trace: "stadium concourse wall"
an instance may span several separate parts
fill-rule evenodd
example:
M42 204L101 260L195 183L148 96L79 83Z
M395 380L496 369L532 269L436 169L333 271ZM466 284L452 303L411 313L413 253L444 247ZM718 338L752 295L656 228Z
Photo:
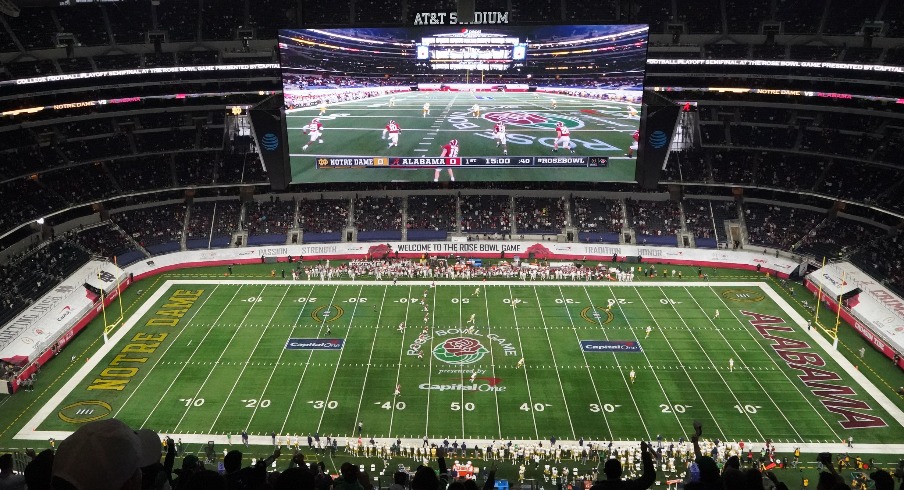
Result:
M839 262L821 268L807 275L805 281L806 287L843 320L850 325L877 350L893 361L897 367L904 369L904 301L888 289L848 262ZM839 312L839 298L841 305Z
M39 300L33 303L0 329L0 359L24 367L17 375L6 383L0 383L0 393L8 394L17 391L22 382L58 353L92 320L104 310L131 282L126 272L110 262L90 261L75 272ZM95 294L85 286L89 286L95 291L103 291L103 295ZM118 307L115 315L120 316Z

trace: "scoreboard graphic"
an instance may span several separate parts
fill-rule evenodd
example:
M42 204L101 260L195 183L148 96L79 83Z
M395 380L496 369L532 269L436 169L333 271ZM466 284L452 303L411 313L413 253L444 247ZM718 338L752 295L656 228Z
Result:
M570 167L585 168L603 168L608 167L608 157L564 156L537 157L533 156L520 157L387 157L328 156L319 156L316 161L319 169L344 168L432 168L449 166L460 167L468 167L531 168Z

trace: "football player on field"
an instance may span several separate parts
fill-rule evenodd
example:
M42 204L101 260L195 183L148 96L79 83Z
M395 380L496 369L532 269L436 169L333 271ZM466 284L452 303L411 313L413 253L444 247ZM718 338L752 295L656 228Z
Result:
M473 117L480 117L480 110L479 105L476 103L471 107L470 112L471 112Z
M569 129L560 121L556 123L556 128L557 136L554 142L553 152L556 152L560 143L562 145L563 149L568 148L571 153L575 153L574 147L571 146Z
M322 102L318 107L320 111L319 115L322 116L324 115L327 109L327 106L325 102Z
M398 140L399 134L401 130L397 123L393 120L390 120L388 124L385 127L383 131L382 139L386 139L388 134L389 142L388 147L398 146Z
M497 122L494 127L494 139L496 139L496 146L498 147L501 145L503 149L503 154L507 156L507 147L506 132L506 128L503 122Z
M321 139L323 127L318 118L314 118L310 123L302 128L304 133L310 136L309 142L302 147L303 151L307 149L314 141L318 141L318 143L323 143L323 140Z
M431 103L427 102L423 105L423 117L425 117L430 114L430 104Z
M445 164L452 165L451 159L458 157L459 148L457 139L452 139L447 144L442 147L442 152L440 156L447 159ZM436 167L434 174L434 182L438 182L441 171L441 167ZM455 179L451 166L450 165L447 169L450 178L454 183Z

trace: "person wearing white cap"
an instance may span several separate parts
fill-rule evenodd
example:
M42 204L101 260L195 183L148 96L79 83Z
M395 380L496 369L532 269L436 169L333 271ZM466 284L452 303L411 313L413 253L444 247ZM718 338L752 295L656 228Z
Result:
M62 490L123 490L140 489L142 484L142 475L141 468L143 464L154 459L159 462L160 452L159 440L155 444L155 452L147 453L139 435L121 421L114 419L109 419L86 423L61 443L55 456L52 470L54 488Z

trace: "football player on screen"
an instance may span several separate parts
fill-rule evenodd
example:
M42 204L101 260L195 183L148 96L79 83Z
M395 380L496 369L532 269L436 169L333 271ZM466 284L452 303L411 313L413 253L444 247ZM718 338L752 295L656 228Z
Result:
M507 155L507 149L506 128L503 122L500 121L495 124L494 129L494 139L496 139L496 147L502 146L504 155Z
M423 105L423 116L421 117L427 117L425 116L430 115L430 104L431 103L427 102Z
M390 120L383 130L382 139L386 140L388 135L389 141L388 147L398 146L398 139L401 129L398 125L394 120Z
M458 157L459 148L457 139L452 139L447 144L442 147L442 152L440 156L447 159L445 161L447 165L452 165L451 159ZM434 172L434 182L438 182L442 167L437 167ZM447 167L447 172L452 182L456 181L451 166Z
M327 109L327 106L325 101L319 104L319 112L320 110L319 116L323 116L325 113Z
M471 107L470 112L471 112L473 117L480 117L480 110L479 105L476 103Z
M305 150L315 141L319 143L323 143L323 140L321 139L323 127L318 118L314 118L310 123L302 128L304 133L310 136L309 142L302 147L303 152Z
M635 130L635 131L632 135L632 142L626 154L626 157L633 158L634 154L634 151L638 150L639 144L639 130Z
M560 121L556 123L556 130L557 136L554 142L554 147L552 151L557 152L558 147L561 143L563 149L569 149L571 153L575 153L574 147L571 146L569 129Z

